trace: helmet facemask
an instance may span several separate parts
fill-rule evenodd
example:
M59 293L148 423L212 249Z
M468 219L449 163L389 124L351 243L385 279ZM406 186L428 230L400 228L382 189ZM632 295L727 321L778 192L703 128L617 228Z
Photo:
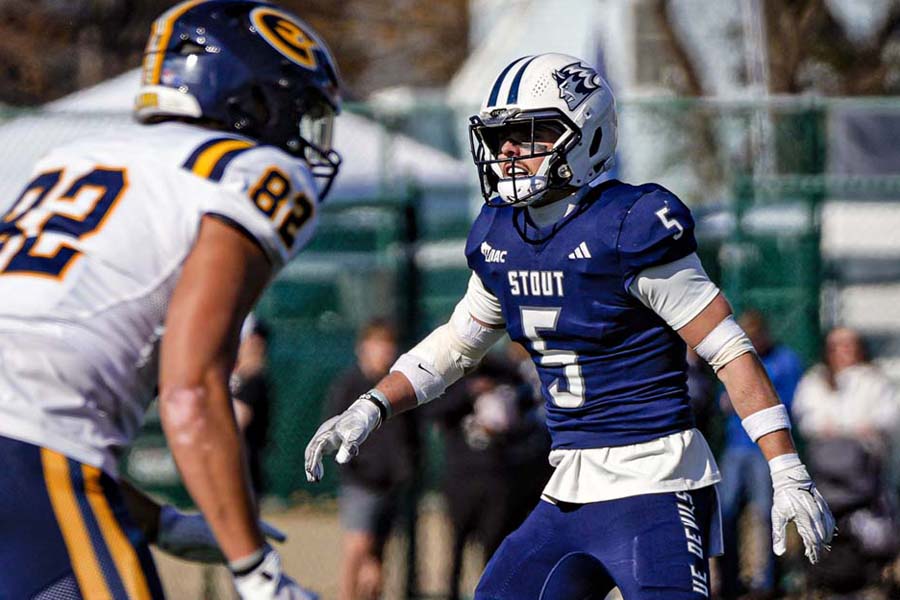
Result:
M580 133L568 117L556 109L543 111L517 112L506 112L484 119L480 116L473 116L470 120L470 146L474 161L478 169L482 195L489 206L516 206L531 205L542 201L552 190L565 191L570 189L571 172L566 163L566 153L580 140ZM508 141L517 147L521 153L507 157L502 155L503 147ZM523 161L544 157L536 171L526 168Z
M301 156L307 163L313 176L319 184L319 198L324 198L330 189L341 163L341 157L332 147L335 117L336 113L331 106L323 100L301 108L298 123L298 130L297 140L288 140L288 146L292 151L296 145L295 154Z

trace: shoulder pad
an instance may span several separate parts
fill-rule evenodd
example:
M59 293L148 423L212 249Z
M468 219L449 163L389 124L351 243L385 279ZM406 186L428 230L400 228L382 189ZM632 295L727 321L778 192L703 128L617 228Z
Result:
M252 236L278 265L287 261L300 250L311 237L317 218L317 188L306 164L275 147L258 145L250 140L231 138L213 138L196 150L183 166L197 176L204 177L220 189L212 192L204 207L204 212L217 215L233 222Z
M469 267L474 269L473 261L482 255L481 250L481 246L496 219L501 217L502 214L507 211L512 212L512 207L491 207L485 204L476 218L471 227L466 242L465 253Z
M640 271L649 267L673 262L696 251L697 246L694 234L694 221L688 207L673 194L661 186L649 184L641 187L644 192L632 205L624 216L617 244L617 249L621 267L626 279L626 288L630 285L631 281Z

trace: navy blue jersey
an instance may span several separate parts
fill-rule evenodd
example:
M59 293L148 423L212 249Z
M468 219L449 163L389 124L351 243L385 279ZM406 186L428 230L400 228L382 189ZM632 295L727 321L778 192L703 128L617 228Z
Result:
M661 318L627 291L635 276L646 268L675 261L697 250L690 210L670 192L655 183L635 187L615 180L585 190L576 210L547 230L534 226L524 208L483 208L473 225L466 246L467 262L499 300L510 337L528 348L540 375L554 448L588 448L618 446L643 442L693 427L686 386L685 343Z

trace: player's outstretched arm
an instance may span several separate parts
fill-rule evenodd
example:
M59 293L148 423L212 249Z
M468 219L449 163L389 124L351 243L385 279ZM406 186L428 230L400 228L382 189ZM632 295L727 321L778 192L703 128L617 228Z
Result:
M160 414L165 434L186 487L203 514L232 570L238 591L244 600L280 598L298 599L311 597L282 572L279 555L266 544L257 521L241 439L233 411L228 385L237 350L240 325L270 278L271 267L262 249L237 229L211 216L202 219L197 241L185 263L169 307L160 358Z
M823 549L827 549L835 530L835 523L827 504L816 488L798 456L790 435L790 422L786 408L781 402L765 370L744 333L734 321L731 307L720 293L703 311L678 332L716 371L724 385L733 405L749 435L759 446L769 463L774 489L774 502L772 511L773 549L778 556L785 553L785 531L788 521L794 521L804 544L806 557L814 564L818 561Z
M155 545L159 550L184 560L205 563L215 563L219 564L227 562L212 531L202 514L181 511L171 505L159 503L124 479L119 485L130 514L144 533L148 543ZM259 526L266 538L282 543L288 538L284 533L267 522L260 520Z
M359 447L378 426L394 414L428 402L441 395L445 389L477 365L490 348L503 336L505 330L498 302L483 286L477 276L473 275L465 296L457 305L449 322L439 327L408 352L402 355L391 368L391 372L372 389L361 396L344 412L324 422L310 441L305 452L305 469L309 482L319 481L324 473L323 456L336 452L336 462L344 464L358 453Z

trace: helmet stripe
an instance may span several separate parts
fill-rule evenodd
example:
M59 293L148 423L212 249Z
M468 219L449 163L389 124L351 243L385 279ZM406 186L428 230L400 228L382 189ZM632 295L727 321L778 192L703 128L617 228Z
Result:
M515 60L508 65L501 73L495 82L490 96L487 105L488 108L496 105L503 82L507 74L512 68L516 64L529 57L524 57Z
M152 60L152 69L146 70L150 63L145 63L145 84L159 84L161 76L162 66L168 45L171 39L175 21L192 8L206 0L189 0L177 5L159 17L153 25L150 39L146 51L147 55L146 61ZM150 53L155 53L151 60Z
M239 154L255 146L255 142L232 138L214 138L199 146L181 167L191 171L198 176L216 181L220 180L228 163Z
M519 89L522 78L526 69L537 57L535 56L523 64L516 74L511 85L507 100L507 104L513 104L517 102Z

